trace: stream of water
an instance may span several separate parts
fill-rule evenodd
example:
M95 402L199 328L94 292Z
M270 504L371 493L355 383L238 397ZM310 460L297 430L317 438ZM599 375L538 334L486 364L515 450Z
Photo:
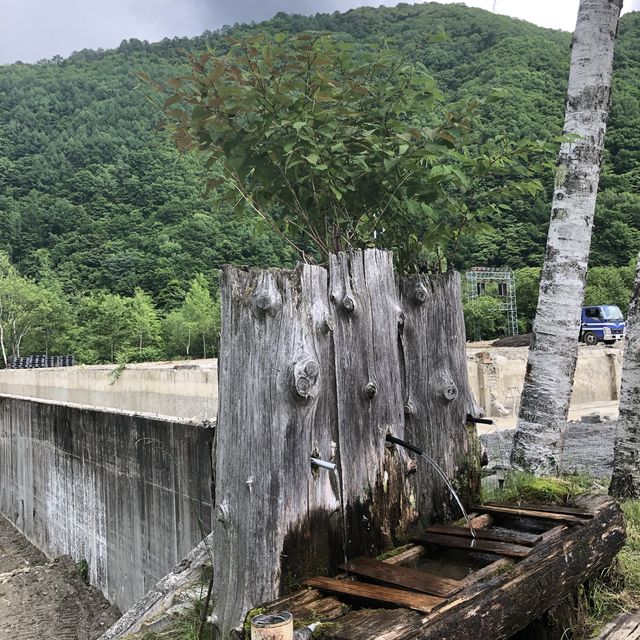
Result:
M457 493L453 487L442 469L430 456L423 452L419 454L428 461L432 466L444 482L458 505L467 523L471 535L475 540L476 536L475 532L465 508L462 503Z

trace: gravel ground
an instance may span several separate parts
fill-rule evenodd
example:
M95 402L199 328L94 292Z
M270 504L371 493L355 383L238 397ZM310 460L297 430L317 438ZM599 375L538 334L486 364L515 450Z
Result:
M613 451L616 427L616 422L606 422L591 424L580 422L570 422L565 433L565 439L562 466L564 473L575 473L588 475L600 479L607 479L611 477L613 460ZM489 468L496 466L508 466L511 451L514 429L509 429L482 434L480 439L487 452L489 460Z
M85 584L71 559L63 557L51 562L14 529L6 519L0 517L0 640L94 640L119 618L120 614L117 608L110 605L98 590Z

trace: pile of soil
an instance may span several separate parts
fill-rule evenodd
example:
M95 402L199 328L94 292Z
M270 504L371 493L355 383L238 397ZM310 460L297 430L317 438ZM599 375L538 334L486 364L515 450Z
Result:
M533 333L529 333L527 334L519 335L500 338L491 343L491 347L529 347L533 339Z
M25 539L6 519L0 517L0 640L93 640L99 638L120 616L119 610L108 602L97 589L86 584L71 558L63 557L51 562Z

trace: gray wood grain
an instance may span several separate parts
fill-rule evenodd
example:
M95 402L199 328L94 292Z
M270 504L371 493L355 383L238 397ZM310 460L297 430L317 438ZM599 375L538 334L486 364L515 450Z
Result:
M394 544L417 515L410 503L406 472L407 458L404 451L390 452L385 445L385 437L388 432L402 438L404 434L404 416L400 381L402 376L397 327L400 312L391 253L376 250L362 252L340 253L330 257L330 299L333 305L335 321L334 342L340 460L346 523L346 551L348 558L363 555L374 556Z
M466 476L473 475L473 469L467 468L470 440L466 424L466 415L475 411L475 403L468 382L466 363L464 320L461 299L460 275L455 272L431 276L416 275L400 278L400 297L404 319L400 339L404 364L403 387L406 428L406 439L432 457L443 469L450 479L462 473ZM417 459L417 471L413 477L422 527L438 519L459 518L461 514L453 502L446 486L426 460ZM480 478L470 477L471 484L478 482Z
M405 300L401 306L391 253L369 250L331 255L328 269L302 265L293 270L224 269L221 279L222 317L219 386L220 401L215 452L215 521L214 534L215 575L214 610L222 637L238 626L250 608L296 589L305 577L333 574L343 561L361 555L375 556L406 538L420 511L425 522L431 522L435 504L440 513L449 499L423 464L413 476L408 475L410 458L404 449L385 446L386 433L405 438L405 403L417 407L408 438L440 461L451 476L461 469L469 448L464 419L473 406L466 375L459 279L456 275L402 281ZM337 463L337 473L310 468L311 456ZM417 283L427 291L428 305L416 305L413 296ZM456 383L457 399L442 401L442 387Z
M222 316L220 364L220 404L217 430L214 545L215 565L215 612L224 638L254 604L278 596L282 579L289 571L284 552L287 536L308 537L307 554L298 542L301 553L295 560L303 568L310 559L326 556L326 547L338 547L327 532L330 519L340 511L339 493L328 472L312 472L310 461L312 454L331 458L333 389L327 332L323 328L327 308L326 270L305 265L293 271L224 269L222 276ZM317 512L323 514L325 529L311 531L308 518ZM320 531L326 542L317 542ZM339 530L340 518L334 523Z

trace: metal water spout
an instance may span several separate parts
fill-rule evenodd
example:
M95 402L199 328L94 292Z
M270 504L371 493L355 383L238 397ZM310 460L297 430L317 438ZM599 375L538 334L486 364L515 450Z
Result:
M311 464L316 467L321 468L332 471L336 471L337 465L334 463L322 460L317 458L311 457Z
M457 493L454 489L441 467L429 456L425 452L413 445L391 435L392 434L386 434L386 441L403 447L419 455L428 461L442 479L457 503L467 523L471 536L475 539L476 535L468 515Z
M493 425L494 423L493 419L475 417L470 414L467 414L466 419L467 422L474 424L486 424Z

